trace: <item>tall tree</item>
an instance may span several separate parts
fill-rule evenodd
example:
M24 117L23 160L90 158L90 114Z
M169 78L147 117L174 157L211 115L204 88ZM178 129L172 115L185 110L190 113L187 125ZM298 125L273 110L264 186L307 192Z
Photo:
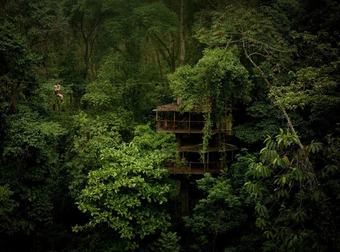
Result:
M180 0L180 52L179 61L181 66L184 64L185 60L185 41L184 24L184 0Z
M123 143L115 148L107 148L102 151L102 159L104 163L100 169L89 172L86 186L81 192L78 197L78 208L85 213L89 212L91 216L88 223L83 226L74 227L76 231L94 227L103 223L107 224L109 228L118 232L120 236L126 243L126 249L132 250L143 249L144 246L151 246L151 244L143 244L143 240L155 236L160 237L161 233L167 233L171 236L167 229L171 225L169 221L169 216L161 205L167 202L167 195L170 190L170 186L167 181L166 176L167 172L163 167L165 160L173 155L174 148L173 135L157 134L147 127L138 127L135 132L135 137L129 145ZM170 244L159 244L158 246L167 246ZM177 251L175 246L173 251Z

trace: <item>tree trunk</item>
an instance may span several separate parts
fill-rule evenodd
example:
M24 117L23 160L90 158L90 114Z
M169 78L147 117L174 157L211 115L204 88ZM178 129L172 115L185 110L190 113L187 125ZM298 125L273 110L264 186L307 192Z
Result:
M160 58L160 56L158 51L156 48L157 63L158 61L159 70L161 78L163 78L163 74L162 65Z
M180 66L183 66L185 61L185 42L184 25L184 0L181 0L180 5L180 51L179 62Z
M278 102L283 113L287 121L288 125L291 130L293 134L297 135L293 125L288 114L285 109L284 105L280 102L278 96L276 92L270 83L266 76L262 70L252 59L249 55L245 46L243 42L243 46L244 50L246 56L252 64L260 73L265 82L269 88L274 94L277 102ZM299 145L301 149L304 149L304 147L301 142L299 138L297 138L298 142Z
M173 34L170 34L170 56L169 54L170 58L170 72L173 73L175 72L175 39Z

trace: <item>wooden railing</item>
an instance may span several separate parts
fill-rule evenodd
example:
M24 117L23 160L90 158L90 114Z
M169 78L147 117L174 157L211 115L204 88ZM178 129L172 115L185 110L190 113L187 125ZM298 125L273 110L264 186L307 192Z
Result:
M221 166L221 162L215 161L217 162L204 162L206 163L198 162L186 162L186 164L178 165L175 163L167 163L166 168L170 173L175 174L194 174L215 173L219 173L222 168Z
M177 133L175 132L182 133L202 133L205 123L205 121L191 121L183 120L179 121L173 120L166 120L158 119L156 127L157 127L157 131L163 131L171 133ZM230 121L226 121L220 130L224 132L231 132L232 128L232 122ZM219 129L215 128L214 126L212 130L217 132Z

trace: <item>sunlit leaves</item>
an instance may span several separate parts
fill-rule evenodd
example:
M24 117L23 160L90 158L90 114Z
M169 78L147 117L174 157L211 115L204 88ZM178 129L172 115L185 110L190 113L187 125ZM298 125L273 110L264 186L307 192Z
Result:
M161 134L157 134L147 127L139 127L136 131L136 135L133 141L129 144L122 144L114 148L107 148L103 149L101 158L103 163L102 168L95 170L89 172L86 186L81 192L78 198L78 208L85 213L90 213L90 220L85 226L81 226L74 227L76 231L95 226L101 223L105 223L111 228L119 232L121 238L132 240L136 238L144 238L149 235L161 231L165 231L171 225L169 222L169 216L162 208L163 203L167 202L167 195L170 189L170 185L166 182L167 170L163 168L165 159L172 157L174 153L174 140L171 135Z
M279 133L276 137L278 146L282 149L282 148L286 148L288 147L294 143L296 144L298 141L298 137L297 135L292 133L287 129L287 131L285 134L284 132L281 128L280 130L280 135Z
M248 93L250 89L250 84L247 78L248 74L247 70L243 67L238 58L233 51L228 51L217 48L210 50L206 50L203 58L193 67L185 66L177 69L175 73L170 77L171 85L175 98L176 97L182 98L181 106L183 110L202 109L205 111L209 112L214 108L219 111L224 110L226 105L232 104L236 104L237 102L249 100Z

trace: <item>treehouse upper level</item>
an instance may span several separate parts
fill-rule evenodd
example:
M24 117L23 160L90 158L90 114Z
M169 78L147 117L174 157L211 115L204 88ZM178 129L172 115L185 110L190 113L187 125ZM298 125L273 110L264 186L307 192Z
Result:
M169 133L203 134L203 130L206 123L202 111L180 111L178 104L176 102L160 106L153 110L156 112L156 121L157 123L156 128L157 132L162 131ZM231 108L226 108L225 112L219 119L219 120L214 122L212 126L212 133L223 133L228 135L232 135L232 123L233 121L231 113Z

